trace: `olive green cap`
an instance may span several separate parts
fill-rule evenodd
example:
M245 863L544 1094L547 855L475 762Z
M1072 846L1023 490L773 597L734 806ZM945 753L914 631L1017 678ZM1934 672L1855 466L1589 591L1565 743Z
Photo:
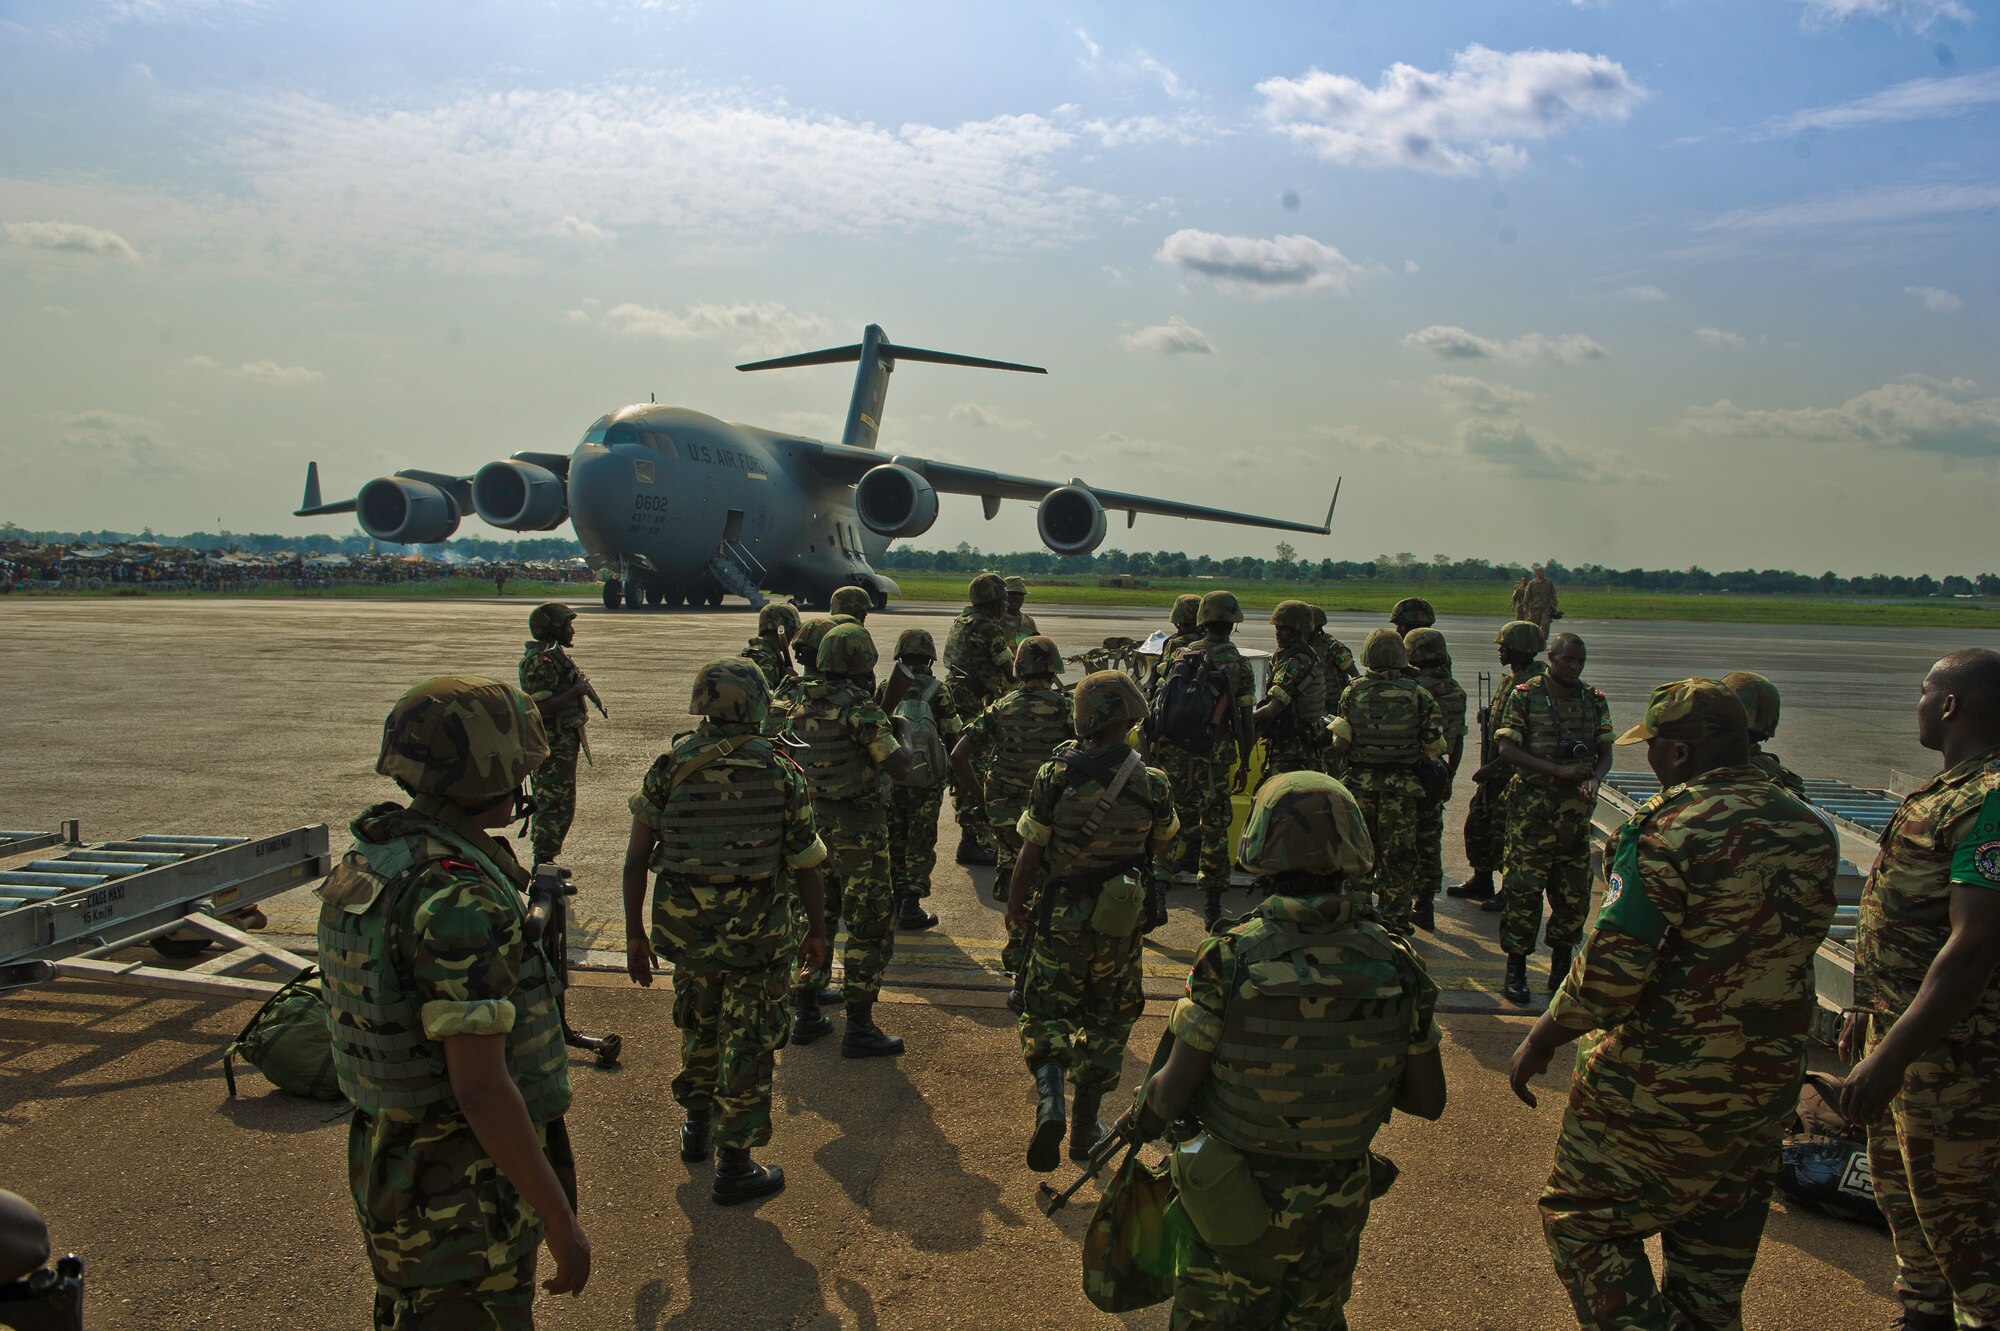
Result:
M860 676L870 674L877 664L878 653L871 636L861 624L845 623L831 626L819 643L815 666L820 674Z
M1691 677L1659 686L1651 692L1642 721L1617 738L1620 745L1658 738L1694 743L1748 734L1748 717L1734 690L1720 681Z
M1055 642L1047 636L1035 635L1024 639L1015 650L1014 671L1017 678L1026 678L1030 676L1060 674L1064 666L1064 660Z
M902 631L898 636L894 654L899 657L915 655L929 658L935 660L938 656L933 637L929 631L921 628L911 628Z
M858 586L848 585L835 590L829 598L829 614L844 615L863 620L874 607L873 597L869 591Z
M1301 600L1289 599L1280 602L1271 612L1269 621L1273 626L1289 628L1303 635L1309 635L1314 629L1312 607Z
M1243 622L1243 617L1237 597L1229 591L1211 591L1202 596L1198 616L1198 624L1205 626L1212 623L1224 623L1239 624Z
M768 685L760 669L746 658L738 656L710 661L695 674L689 712L717 722L763 724L771 702Z
M1078 682L1072 693L1072 724L1078 734L1087 735L1114 723L1135 723L1145 715L1144 700L1132 678L1121 671L1108 669L1091 672Z
M1375 854L1364 817L1354 798L1339 781L1322 773L1295 770L1267 780L1258 790L1238 846L1238 863L1258 877L1293 872L1354 877L1370 872Z
M1405 629L1432 627L1436 621L1435 611L1428 601L1419 597L1406 597L1395 603L1390 616L1391 622Z
M477 676L440 676L422 682L399 697L385 721L376 770L412 791L464 801L491 802L516 790L550 753L545 730L536 704L516 686Z
M1721 682L1733 691L1748 715L1748 727L1751 737L1759 741L1773 737L1778 726L1780 714L1780 695L1777 686L1767 678L1753 672L1733 671L1723 676Z
M1536 624L1523 620L1514 620L1504 624L1496 634L1494 642L1514 652L1532 656L1540 653L1546 645L1543 630Z
M1370 632L1364 643L1361 656L1364 668L1373 671L1393 671L1402 669L1408 665L1409 657L1401 636L1392 628L1379 628Z
M553 641L561 627L577 618L577 612L568 605L558 602L549 602L536 606L529 615L529 630L532 638L538 641Z

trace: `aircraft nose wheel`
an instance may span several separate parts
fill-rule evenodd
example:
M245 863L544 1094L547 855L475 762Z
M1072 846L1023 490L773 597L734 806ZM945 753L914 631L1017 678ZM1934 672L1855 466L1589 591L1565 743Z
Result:
M616 610L620 607L622 590L620 580L613 578L605 581L602 585L602 594L603 602L605 610Z
M643 590L640 584L635 580L627 580L624 585L623 592L624 604L626 608L635 610L641 608L643 596Z

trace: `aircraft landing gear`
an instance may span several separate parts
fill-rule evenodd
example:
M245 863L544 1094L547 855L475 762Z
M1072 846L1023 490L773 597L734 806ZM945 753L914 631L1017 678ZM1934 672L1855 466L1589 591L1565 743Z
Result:
M648 585L645 589L645 600L649 607L658 607L666 600L666 594L664 589L656 585Z
M627 609L636 610L641 607L643 599L643 590L639 582L635 579L627 579L624 584L623 593L624 604Z
M621 603L621 583L617 578L605 580L602 586L603 607L607 610L617 610Z

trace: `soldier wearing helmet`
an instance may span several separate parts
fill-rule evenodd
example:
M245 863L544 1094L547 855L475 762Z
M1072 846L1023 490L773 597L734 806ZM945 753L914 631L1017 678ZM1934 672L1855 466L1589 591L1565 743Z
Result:
M1481 764L1471 776L1475 786L1463 827L1464 845L1472 871L1467 880L1446 889L1449 896L1481 903L1482 910L1495 913L1502 908L1493 878L1504 862L1505 795L1515 769L1499 761L1494 731L1498 723L1499 706L1489 703L1477 709ZM1495 636L1499 660L1506 669L1495 690L1495 701L1542 673L1543 667L1536 659L1543 647L1543 634L1533 623L1518 619L1504 624Z
M1547 899L1551 992L1569 970L1573 949L1581 939L1589 901L1589 838L1597 784L1611 767L1613 734L1606 696L1581 678L1587 654L1581 638L1564 632L1550 645L1548 670L1537 679L1516 686L1500 698L1494 733L1500 760L1515 769L1507 794L1500 944L1507 958L1503 995L1520 1004L1528 1000L1526 958L1535 948Z
M1005 623L1007 600L1004 579L993 573L980 573L969 582L968 601L949 630L943 657L961 721L968 722L1003 695L1012 684L1012 662L1015 646ZM955 858L962 865L994 865L997 854L994 833L979 798L978 787L955 781L953 791L955 818L961 830Z
M932 633L919 627L902 631L896 643L896 657L912 681L907 692L892 708L887 701L887 683L881 689L877 700L906 724L913 759L909 776L892 784L890 814L891 877L896 909L895 928L913 932L935 926L939 919L922 904L931 894L931 879L936 863L937 827L944 788L950 779L949 745L962 728L950 685L933 674L936 650Z
M773 694L785 680L797 672L791 648L800 631L801 619L795 607L786 602L770 602L759 609L757 635L748 641L742 655L755 663Z
M1318 655L1311 649L1312 608L1301 600L1285 600L1275 607L1269 619L1275 628L1278 651L1269 663L1269 681L1264 699L1256 707L1252 716L1264 743L1262 774L1265 780L1288 771L1322 769L1327 711L1326 678Z
M1339 692L1360 675L1352 651L1341 641L1327 631L1328 618L1324 609L1316 605L1310 607L1313 619L1313 634L1310 640L1314 650L1320 657L1326 672L1328 697L1330 701L1337 700Z
M912 753L873 694L877 652L867 631L859 624L840 624L826 631L816 653L817 677L807 681L788 725L803 746L793 750L808 780L818 830L829 851L828 919L846 920L844 999L847 1019L841 1046L844 1057L896 1056L904 1050L903 1040L883 1034L871 1015L894 945L889 819L891 782L910 777ZM825 968L800 966L794 986L794 1042L810 1043L831 1029L818 1006ZM893 707L901 698L904 686L893 683L885 698Z
M1338 704L1333 747L1347 758L1346 785L1363 814L1374 850L1374 867L1358 885L1373 890L1381 925L1395 934L1408 935L1420 902L1426 907L1438 884L1421 881L1421 812L1426 798L1418 767L1446 752L1443 726L1437 703L1428 690L1407 674L1408 652L1394 628L1373 630L1364 643L1362 661L1366 674L1345 689Z
M1390 622L1400 635L1407 636L1413 629L1434 627L1436 620L1434 609L1428 601L1419 597L1405 597L1396 602L1390 614Z
M529 615L530 641L526 643L518 671L520 687L535 700L547 733L550 756L535 772L533 787L536 808L530 836L534 864L554 861L559 855L574 817L576 772L579 756L589 754L585 732L588 700L603 708L591 683L565 650L574 643L576 611L558 601L538 605Z
M1805 786L1802 778L1785 766L1776 755L1764 751L1761 746L1775 735L1780 712L1780 694L1775 684L1761 675L1745 671L1735 671L1724 675L1721 682L1733 691L1749 717L1750 761L1786 789L1801 798L1805 798Z
M835 590L829 598L828 606L830 619L835 624L851 623L863 624L874 605L873 596L867 589L849 584Z
M710 1195L720 1205L774 1193L785 1185L782 1168L755 1163L750 1152L770 1142L773 1059L793 1030L786 1000L791 965L814 971L824 963L827 945L821 869L828 851L818 835L805 776L761 734L770 695L757 665L738 657L708 662L694 677L689 713L703 718L696 730L678 735L652 765L629 804L633 816L622 876L628 974L637 985L650 988L658 959L673 965L673 1019L682 1032L682 1061L671 1091L686 1115L680 1134L681 1159L706 1164L712 1148L720 1150ZM647 876L653 876L648 930Z
M1369 1150L1376 1133L1394 1109L1435 1121L1445 1108L1446 1088L1433 1012L1439 989L1406 941L1381 927L1354 886L1375 860L1363 817L1340 783L1322 773L1292 772L1263 783L1247 820L1238 857L1266 896L1251 915L1199 944L1185 989L1170 1018L1171 1051L1123 1122L1141 1141L1160 1137L1169 1123L1192 1111L1205 1129L1197 1150L1175 1149L1171 1163L1181 1203L1196 1230L1196 1243L1175 1284L1174 1326L1276 1325L1289 1309L1316 1325L1340 1326L1371 1198L1387 1188L1389 1162Z
M1087 1159L1105 1131L1097 1117L1101 1102L1120 1082L1129 1032L1143 1009L1141 954L1150 856L1165 853L1178 829L1171 790L1163 772L1146 767L1126 739L1145 711L1142 695L1127 674L1107 669L1087 675L1073 690L1071 716L1078 739L1062 744L1035 772L1018 820L1019 855L1008 885L1006 912L1010 933L1029 930L1033 911L1033 942L1018 991L1023 999L1019 1030L1023 1056L1038 1088L1037 1121L1026 1152L1029 1168L1045 1173L1056 1169L1065 1128L1064 1082L1074 1091L1068 1153L1072 1160Z
M989 895L996 902L1005 900L1022 843L1018 826L1036 773L1060 745L1074 738L1069 705L1057 682L1064 664L1056 644L1044 636L1026 638L1016 650L1012 669L1018 684L967 722L951 756L959 781L977 785L997 844L997 864ZM1010 924L1002 957L1004 970L1017 973L1023 960L1024 944L1020 932Z
M1447 779L1454 781L1463 757L1467 727L1468 696L1454 678L1446 639L1437 629L1413 628L1404 638L1413 678L1429 692L1437 703L1447 749L1444 760ZM1420 869L1417 901L1413 914L1413 925L1428 932L1435 929L1434 896L1443 881L1442 841L1444 826L1444 808L1449 799L1448 790L1443 800L1425 800L1419 817Z
M1170 628L1162 646L1161 654L1146 678L1146 693L1149 699L1164 675L1166 667L1180 649L1200 640L1203 636L1197 622L1201 597L1194 594L1182 594L1177 597L1170 613Z
M808 682L818 677L817 656L820 642L834 626L829 619L814 619L801 623L790 643L790 650L795 669L794 673L780 680L773 690L771 710L765 724L766 734L776 734L788 724L790 717L803 700L805 688Z
M1009 575L1002 580L1006 596L1006 610L1003 621L1010 643L1017 645L1026 638L1038 635L1039 630L1033 617L1025 613L1023 608L1028 592L1027 584L1024 578L1017 575Z
M526 937L528 872L494 831L520 816L524 783L550 751L544 726L532 699L511 685L480 677L450 676L426 680L399 697L385 721L376 770L402 787L410 804L377 803L352 822L353 844L320 888L318 939L335 1073L354 1110L349 1129L349 1183L376 1284L374 1316L378 1329L471 1319L488 1326L531 1326L537 1250L545 1238L556 1263L551 1292L579 1294L589 1277L590 1247L575 1215L576 1174L564 1117L571 1098L560 1003L562 972Z

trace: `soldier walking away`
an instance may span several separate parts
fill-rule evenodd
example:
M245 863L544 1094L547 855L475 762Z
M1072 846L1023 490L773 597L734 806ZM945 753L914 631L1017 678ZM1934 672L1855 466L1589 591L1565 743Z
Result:
M1437 703L1445 746L1442 792L1427 787L1419 818L1418 888L1413 916L1414 927L1430 932L1435 930L1434 897L1443 880L1442 842L1444 831L1444 810L1463 757L1467 727L1468 696L1454 678L1446 639L1436 628L1416 628L1405 635L1404 643L1416 681L1426 689Z
M866 588L850 585L836 589L829 598L828 607L831 624L837 625L850 623L859 625L864 624L869 613L874 607L873 596Z
M1978 648L1946 655L1927 672L1917 706L1917 739L1942 757L1944 771L1907 797L1881 838L1881 850L1863 889L1855 947L1855 1012L1849 1013L1839 1040L1842 1057L1860 1060L1847 1079L1841 1107L1852 1122L1866 1124L1873 1189L1893 1235L1904 1326L1917 1331L2000 1326L2000 1072L2000 653Z
M576 611L563 603L551 602L537 606L528 619L532 639L526 645L518 670L520 686L535 701L546 730L550 756L535 772L532 784L534 803L530 842L535 865L557 860L574 817L578 755L588 756L586 699L604 712L603 705L588 678L565 650L574 643Z
M1429 889L1421 880L1421 816L1425 795L1418 768L1425 760L1439 758L1445 750L1442 721L1433 695L1407 673L1407 650L1394 629L1376 629L1365 639L1362 661L1367 673L1346 689L1340 699L1332 748L1347 761L1346 786L1362 813L1373 851L1374 868L1354 887L1374 892L1380 924L1394 934L1408 935L1420 895Z
M1447 889L1448 896L1482 903L1482 910L1497 912L1502 907L1493 880L1504 859L1505 795L1515 769L1499 760L1495 734L1500 710L1499 703L1517 686L1538 676L1544 668L1535 658L1543 648L1544 636L1532 623L1519 619L1502 626L1495 638L1500 662L1507 670L1489 702L1484 697L1476 717L1479 730L1480 765L1471 776L1475 785L1463 827L1463 842L1472 870L1466 881Z
M1742 1327L1742 1295L1762 1234L1814 1016L1813 957L1833 918L1840 849L1831 825L1749 763L1746 717L1731 690L1718 681L1689 678L1653 689L1643 720L1617 742L1642 742L1665 795L1625 822L1607 848L1604 901L1579 959L1514 1055L1509 1082L1523 1102L1537 1103L1529 1083L1571 1039L1598 1033L1577 1061L1551 1176L1538 1201L1548 1246L1582 1327ZM1645 1244L1656 1234L1663 1241L1664 1275L1657 1284Z
M1010 575L1002 579L1006 595L1006 610L1003 620L1010 645L1016 646L1025 639L1040 633L1033 617L1025 613L1023 608L1028 592L1026 581L1023 577Z
M1252 674L1230 635L1243 616L1236 597L1225 590L1203 595L1196 616L1203 636L1174 654L1143 728L1146 756L1163 752L1162 767L1173 785L1180 832L1175 861L1195 860L1198 885L1204 896L1204 922L1212 931L1222 919L1221 897L1231 878L1231 849L1227 841L1232 813L1230 795L1244 790L1252 760Z
M1500 703L1495 735L1501 760L1515 769L1507 794L1500 945L1507 957L1503 996L1519 1004L1529 1000L1525 957L1535 949L1546 897L1550 911L1546 937L1551 953L1550 990L1570 968L1572 950L1580 939L1589 902L1589 832L1597 788L1612 762L1612 730L1606 697L1581 679L1587 651L1581 638L1565 632L1551 643L1548 670L1536 679L1515 686Z
M997 864L990 894L995 902L1005 902L1023 841L1017 824L1025 809L1036 775L1062 744L1074 738L1069 705L1056 679L1065 664L1053 640L1040 635L1021 642L1011 668L1019 684L967 722L951 756L958 781L978 789L997 844ZM1025 958L1024 935L1010 922L1001 961L1008 974L1018 973Z
M1293 770L1322 770L1327 739L1326 721L1328 710L1325 669L1309 642L1312 631L1312 608L1301 600L1285 600L1271 612L1279 650L1271 660L1267 694L1252 713L1264 745L1262 779Z
M1764 751L1762 745L1773 738L1780 715L1780 694L1775 684L1761 675L1744 671L1733 671L1723 676L1722 683L1731 688L1749 717L1750 762L1793 794L1805 799L1806 791L1803 779L1784 765L1776 755Z
M1197 623L1201 597L1194 594L1182 594L1177 597L1170 613L1170 627L1160 655L1145 681L1147 698L1150 702L1174 656L1181 648L1200 640L1202 635Z
M1333 700L1344 687L1360 675L1352 650L1326 630L1328 619L1325 610L1317 606L1312 606L1313 632L1310 642L1315 652L1319 655L1326 672L1328 697Z
M1527 612L1523 617L1536 625L1547 639L1552 619L1561 617L1557 604L1557 592L1544 567L1538 565L1533 568L1534 576L1525 590L1524 601Z
M1529 574L1524 573L1512 590L1511 596L1512 618L1516 620L1529 620L1528 591L1530 584Z
M1119 1128L1151 1140L1190 1110L1200 1131L1173 1150L1173 1171L1183 1204L1200 1238L1176 1284L1173 1327L1341 1327L1371 1200L1388 1189L1395 1167L1368 1148L1393 1109L1435 1121L1445 1109L1446 1088L1433 1010L1439 990L1407 942L1378 926L1352 881L1369 872L1373 858L1362 814L1338 781L1319 773L1294 772L1263 783L1244 829L1240 858L1267 896L1249 917L1201 943L1170 1021L1171 1051Z
M1109 669L1088 674L1073 690L1073 722L1078 741L1064 744L1037 772L1018 823L1021 845L1006 902L1008 929L1033 933L1022 990L1024 1003L1019 1025L1022 1054L1038 1088L1037 1122L1026 1154L1030 1169L1045 1173L1056 1169L1065 1126L1064 1082L1073 1090L1068 1153L1072 1160L1087 1159L1105 1132L1097 1117L1102 1100L1120 1083L1127 1038L1144 1005L1141 977L1142 929L1152 853L1165 854L1178 830L1171 789L1162 772L1145 766L1126 738L1144 712L1143 698L1127 674Z
M944 789L952 776L948 747L961 728L949 686L934 675L935 643L927 629L905 629L898 637L895 655L912 682L900 702L889 710L893 721L900 717L906 727L912 760L909 776L892 783L890 813L891 880L896 902L895 928L914 932L936 926L938 918L921 904L931 895L931 878L935 867L938 823ZM877 701L886 707L888 683L884 683Z
M757 635L749 640L741 655L752 661L763 675L768 689L774 694L786 679L798 672L792 654L792 644L799 634L801 623L797 610L787 602L770 602L759 609Z
M837 880L838 905L828 902L828 916L844 918L847 934L843 955L846 1019L841 1054L854 1058L902 1054L904 1040L883 1034L871 1015L894 945L888 823L891 780L909 775L912 754L873 695L876 651L864 627L850 623L832 627L818 644L817 678L807 683L789 728L805 746L795 750L808 781L817 829L828 850L828 873ZM794 981L794 1041L806 1045L831 1029L817 1007L825 969L801 965ZM886 695L891 707L900 702L907 681L899 674Z
M1399 635L1405 637L1414 629L1434 627L1436 620L1434 609L1428 601L1417 596L1400 599L1392 608L1389 620Z
M449 676L424 681L398 699L386 720L376 771L396 781L411 801L371 806L351 824L355 842L321 886L317 934L333 1061L341 1091L354 1107L348 1134L348 1182L375 1280L374 1325L380 1331L435 1327L532 1328L537 1250L546 1237L556 1269L544 1286L553 1294L581 1294L590 1275L590 1246L577 1219L574 1160L563 1116L571 1099L561 1015L561 971L527 935L529 874L492 832L521 816L526 778L549 754L543 723L528 695L490 678Z
M695 675L689 712L704 718L696 731L679 735L651 767L629 803L633 818L622 877L628 976L649 989L659 958L673 965L673 1020L682 1033L682 1066L670 1089L686 1116L679 1136L682 1161L705 1164L719 1150L710 1197L722 1205L776 1193L785 1185L782 1168L755 1163L750 1152L770 1142L773 1062L793 1029L786 1001L791 965L815 971L825 960L827 944L820 867L828 853L817 834L805 776L761 732L770 698L760 670L740 657L709 662ZM646 879L649 868L654 877L648 920Z
M985 572L970 580L968 600L949 631L943 657L961 720L969 722L1005 692L1012 682L1011 667L1015 649L1005 625L1006 591L1000 576ZM996 846L977 787L955 781L953 791L954 814L961 832L955 858L960 865L993 865L996 861Z

